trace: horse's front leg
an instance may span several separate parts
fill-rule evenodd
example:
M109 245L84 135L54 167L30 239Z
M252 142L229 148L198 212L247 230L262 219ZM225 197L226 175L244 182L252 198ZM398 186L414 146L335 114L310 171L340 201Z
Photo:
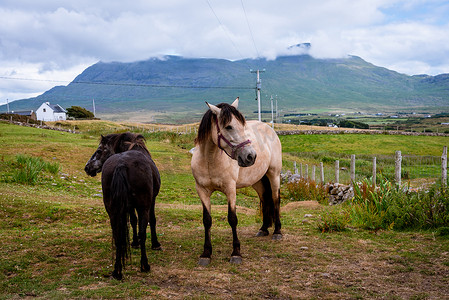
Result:
M211 228L212 224L211 209L210 197L212 192L197 185L196 187L197 191L202 203L203 209L203 223L205 232L204 247L203 253L201 255L198 264L202 266L206 266L210 263L211 259L212 250L211 237Z
M236 212L236 192L235 188L226 192L227 197L228 201L228 222L231 226L233 237L233 250L230 261L232 263L240 264L242 261L240 250L240 242L237 235L237 230L238 220Z

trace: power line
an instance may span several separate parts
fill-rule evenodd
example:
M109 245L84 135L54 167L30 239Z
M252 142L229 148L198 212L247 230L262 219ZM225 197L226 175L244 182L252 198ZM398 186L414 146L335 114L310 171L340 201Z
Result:
M200 86L178 85L169 85L147 84L128 83L112 82L100 82L78 81L71 81L73 82L56 80L43 79L21 78L10 77L0 76L0 79L14 80L33 81L59 83L85 84L97 85L120 86L141 87L164 88L172 88L195 89L242 89L240 90L249 89L255 89L252 87L245 87L223 86Z
M238 53L241 58L243 59L244 58L242 54L239 50L238 48L229 34L225 29L224 25L222 23L215 12L210 3L209 0L206 0L207 3L210 9L214 15L223 31L224 31L231 43Z
M241 0L241 3L242 7L245 17L248 28L252 39L253 44L257 54L258 59L260 56L258 49L255 42L254 38L249 22L245 8L243 2L243 0Z

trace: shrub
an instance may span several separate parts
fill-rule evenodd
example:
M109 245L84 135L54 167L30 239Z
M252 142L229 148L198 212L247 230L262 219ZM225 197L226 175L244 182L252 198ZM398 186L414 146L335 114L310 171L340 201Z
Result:
M318 230L323 233L325 233L340 232L345 230L349 222L349 215L347 212L343 211L338 211L332 210L334 211L329 211L321 216L321 220L317 225Z
M354 185L354 196L349 211L352 223L363 228L372 230L385 229L394 229L398 230L415 229L429 229L449 226L449 198L448 189L434 185L430 190L414 192L397 186L393 186L387 179L383 178L379 186L374 188L366 179L359 185Z
M72 106L68 108L67 109L67 115L70 117L77 119L92 119L94 118L94 114L86 109L82 107L78 106Z
M12 175L12 182L23 184L28 184L33 185L37 183L39 179L42 172L45 171L54 174L58 173L59 169L59 163L49 163L45 162L42 158L34 157L20 154L16 156L16 162L17 166L15 170Z
M305 179L306 178L300 178L299 180L294 182L290 182L286 184L287 194L288 198L294 201L315 200L321 203L325 203L327 198L327 194L322 184L318 184L314 181Z

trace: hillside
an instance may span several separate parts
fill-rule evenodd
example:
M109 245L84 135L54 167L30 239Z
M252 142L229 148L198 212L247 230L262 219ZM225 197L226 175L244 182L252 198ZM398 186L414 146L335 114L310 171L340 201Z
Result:
M44 101L56 102L64 107L76 105L92 109L92 99L95 99L97 113L101 118L116 119L135 119L141 121L180 122L197 121L205 109L204 100L216 103L225 101L229 102L239 95L241 99L241 109L248 115L257 109L255 98L255 85L256 77L249 69L266 69L261 73L263 110L270 110L270 95L277 95L279 109L285 112L325 112L390 111L431 110L436 111L447 110L449 94L449 75L427 76L428 75L410 76L372 65L358 57L352 56L340 59L316 59L308 55L278 57L276 60L250 59L235 61L219 59L198 59L169 56L162 59L153 59L130 63L113 62L109 63L100 62L89 67L78 76L68 86L56 86L38 97L12 102L10 106L12 110L35 109Z

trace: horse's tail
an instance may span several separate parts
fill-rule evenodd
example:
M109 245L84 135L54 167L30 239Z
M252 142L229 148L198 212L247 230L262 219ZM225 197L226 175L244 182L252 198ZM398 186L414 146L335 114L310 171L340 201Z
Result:
M125 266L125 261L130 252L129 243L129 232L128 221L129 215L128 202L129 194L127 168L123 163L116 166L114 171L111 186L112 195L111 204L111 225L113 233L113 241L116 249L117 257L121 257L122 265Z
M275 218L275 214L274 199L273 199L271 186L269 178L265 175L264 175L261 180L264 188L263 196L263 200L261 203L262 208L261 210L263 214L264 218L264 223L267 222L268 227L271 227L273 223L273 219Z

